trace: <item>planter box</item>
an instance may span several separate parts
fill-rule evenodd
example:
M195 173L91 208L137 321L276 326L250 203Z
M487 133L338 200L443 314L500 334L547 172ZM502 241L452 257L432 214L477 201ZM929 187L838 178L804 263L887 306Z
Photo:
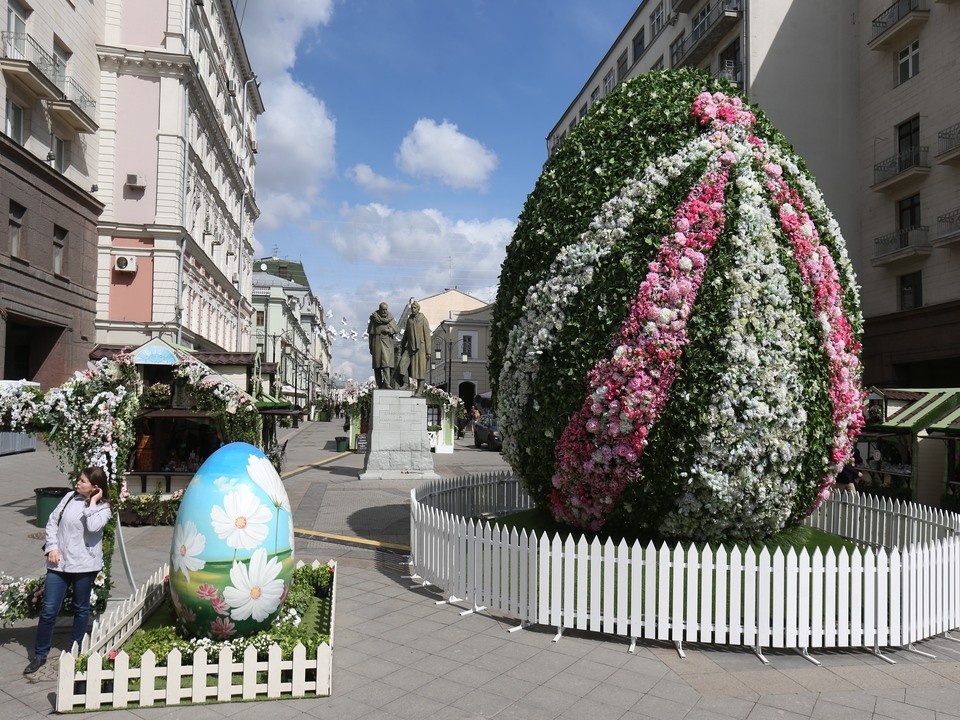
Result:
M302 644L295 647L292 659L281 660L281 648L276 645L270 646L268 660L258 660L256 648L248 645L240 657L221 656L208 662L206 651L200 649L185 664L178 649L162 659L145 652L139 668L129 668L127 653L117 652L113 668L103 668L103 659L123 645L164 598L164 579L168 574L168 566L162 567L126 601L102 623L96 622L90 634L85 636L78 652L62 652L60 656L56 709L60 712L285 698L326 696L332 693L332 662L337 574L332 560L334 571L331 589L330 644L319 645L315 656L308 657ZM82 672L75 671L77 655L88 653L87 669Z

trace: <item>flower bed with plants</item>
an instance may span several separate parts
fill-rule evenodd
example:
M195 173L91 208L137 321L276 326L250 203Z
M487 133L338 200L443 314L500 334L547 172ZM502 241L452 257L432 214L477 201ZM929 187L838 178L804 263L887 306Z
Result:
M557 520L577 528L615 532L629 528L662 537L712 541L762 538L799 522L826 498L863 422L859 359L861 320L856 283L840 232L803 161L757 108L750 107L731 85L697 69L651 72L625 83L595 106L549 160L520 217L503 266L492 328L490 366L506 458L539 506L548 507Z
M330 695L332 684L332 654L336 598L336 563L325 565L315 561L311 566L299 563L278 619L269 628L246 638L232 637L230 618L225 616L214 637L192 638L178 632L166 568L161 569L104 623L98 623L85 639L78 655L64 652L60 655L57 712L113 708Z

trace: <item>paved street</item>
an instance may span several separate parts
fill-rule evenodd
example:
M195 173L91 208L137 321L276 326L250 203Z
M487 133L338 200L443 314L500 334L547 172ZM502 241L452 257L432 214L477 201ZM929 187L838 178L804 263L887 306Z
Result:
M515 621L485 614L460 615L462 609L439 603L439 594L412 586L404 555L391 546L408 544L407 483L359 481L362 456L336 453L335 436L342 434L340 421L290 428L284 476L298 531L297 556L304 560L338 560L338 602L335 634L333 695L329 698L112 711L110 718L262 718L266 713L273 720L303 716L349 720L353 718L452 718L610 719L619 718L704 718L931 719L960 718L960 643L940 638L918 646L936 660L902 650L886 651L898 664L890 665L866 651L814 652L824 667L816 667L794 652L765 651L771 664L764 666L749 649L685 645L685 660L668 643L640 643L633 655L622 638L569 632L556 644L552 628L541 627L510 633ZM42 563L33 488L64 484L52 456L43 446L36 452L0 457L0 541L6 549L0 571L15 576L40 574ZM20 675L32 648L35 621L22 621L0 631L0 720L47 716L54 710L56 677L55 660L30 679ZM170 527L135 527L122 530L135 581L142 581L168 558ZM436 471L445 476L505 469L499 454L473 448L469 434L453 455L435 455ZM115 598L123 599L130 591L119 556L114 558ZM70 634L64 617L55 637L55 647L64 647Z

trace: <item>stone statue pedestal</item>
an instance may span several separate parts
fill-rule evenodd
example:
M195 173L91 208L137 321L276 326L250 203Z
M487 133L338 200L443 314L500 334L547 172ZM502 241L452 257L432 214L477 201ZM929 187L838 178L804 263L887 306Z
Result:
M359 475L359 480L418 480L439 478L434 469L427 426L426 400L422 397L414 397L409 390L375 389L373 393L369 444L365 459L364 471Z

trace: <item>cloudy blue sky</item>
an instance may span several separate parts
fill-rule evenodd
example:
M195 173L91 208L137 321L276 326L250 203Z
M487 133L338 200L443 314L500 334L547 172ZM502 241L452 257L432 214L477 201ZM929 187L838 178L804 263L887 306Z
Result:
M335 329L364 331L368 314L384 299L398 316L408 297L425 297L454 286L487 302L494 299L501 260L528 192L532 190L546 156L545 138L638 5L638 0L398 0L235 0L236 11L267 110L258 123L257 200L262 213L255 228L258 253L303 261L314 293L332 315L328 320ZM363 381L370 376L367 343L338 339L333 343L333 373Z

